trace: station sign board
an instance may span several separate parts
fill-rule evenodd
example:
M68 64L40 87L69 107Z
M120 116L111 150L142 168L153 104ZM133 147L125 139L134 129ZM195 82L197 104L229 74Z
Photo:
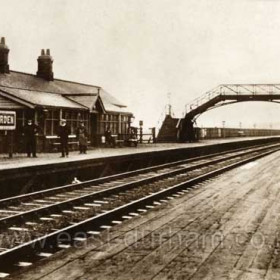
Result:
M14 111L0 111L0 130L15 130L16 128L16 112Z

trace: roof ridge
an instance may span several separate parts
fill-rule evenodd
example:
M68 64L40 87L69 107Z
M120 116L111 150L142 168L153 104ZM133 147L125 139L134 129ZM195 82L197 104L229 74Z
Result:
M42 90L29 89L27 88L15 87L3 85L0 84L0 87L5 88L15 89L22 90L37 92L42 92L54 94L58 94L61 95L60 93L48 91Z
M83 96L98 96L98 93L61 93L61 95L66 96L80 96L78 97Z
M96 93L97 94L84 92L78 93L63 93L50 91L33 89L17 87L15 87L3 85L0 84L0 87L5 88L16 89L20 90L24 90L34 92L41 92L53 94L64 95L77 95L75 96L84 95L94 95L94 96L98 94Z
M101 89L101 87L99 86L94 85L90 84L83 83L71 81L62 79L54 78L54 81L58 81L70 83L75 84L87 86L91 87L95 87L99 89ZM34 74L18 71L12 70L9 71L11 72L21 74L32 76L38 77Z

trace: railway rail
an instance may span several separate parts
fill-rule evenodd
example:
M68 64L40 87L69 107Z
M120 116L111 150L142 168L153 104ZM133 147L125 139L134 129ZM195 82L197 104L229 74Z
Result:
M96 235L102 230L138 215L165 202L189 191L188 189L203 181L216 176L231 169L279 150L280 144L267 144L189 159L114 175L79 183L13 197L0 200L0 272L0 277L4 277L13 272L15 268L30 265L38 259L49 256L56 251L70 246L76 242L83 242L90 236ZM67 242L62 242L59 237L64 234L68 236Z

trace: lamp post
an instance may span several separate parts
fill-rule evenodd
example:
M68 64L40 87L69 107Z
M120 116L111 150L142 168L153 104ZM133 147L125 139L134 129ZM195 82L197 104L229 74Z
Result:
M156 136L155 138L156 133L156 129L157 128L153 127L151 128L150 128L152 136L152 139L153 143L156 143ZM149 141L150 143L150 140Z
M223 121L222 120L223 133L223 138L225 138L225 123L227 122Z
M143 122L141 119L139 122L139 125L140 129L139 127L140 140L141 145L143 141Z
M171 118L171 93L169 93L171 92L167 93L168 101L168 107L167 105L168 109L167 116L168 114Z

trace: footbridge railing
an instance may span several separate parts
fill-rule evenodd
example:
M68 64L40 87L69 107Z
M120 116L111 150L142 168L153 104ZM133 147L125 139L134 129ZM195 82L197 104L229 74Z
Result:
M197 115L202 113L222 101L229 101L232 103L242 101L270 101L275 102L280 101L280 84L222 84L207 92L201 96L197 98L190 103L185 106L184 118L192 118Z

